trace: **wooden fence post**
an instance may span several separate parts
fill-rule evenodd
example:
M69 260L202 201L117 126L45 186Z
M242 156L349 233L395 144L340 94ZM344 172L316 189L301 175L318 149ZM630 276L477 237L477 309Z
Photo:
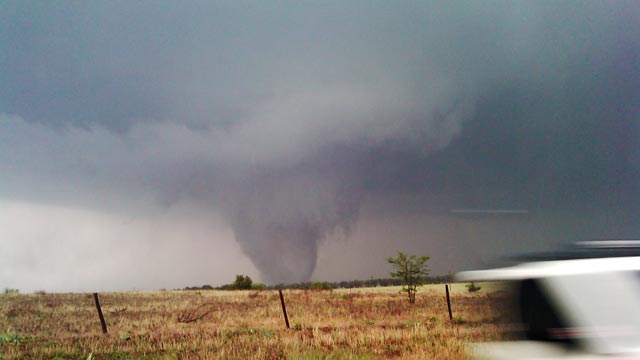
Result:
M107 327L106 323L104 319L99 300L98 295L98 293L93 293L93 296L94 300L98 313L102 328L103 333L107 334Z
M286 309L285 303L282 291L282 289L279 289L279 294L282 308L284 316L286 326L289 330L290 327Z
M448 284L445 285L446 294L446 298L448 310L448 312L450 320L452 320L452 314L450 301L449 288Z

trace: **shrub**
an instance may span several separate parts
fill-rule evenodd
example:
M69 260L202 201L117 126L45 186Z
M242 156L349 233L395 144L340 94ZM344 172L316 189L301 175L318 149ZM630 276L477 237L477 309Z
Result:
M333 289L333 285L330 282L324 281L320 282L311 282L308 286L309 289L314 290L329 290Z
M481 288L481 287L474 284L474 282L472 282L466 285L465 286L470 293L479 291Z
M253 283L251 287L252 289L257 290L262 290L266 289L266 285L262 283Z

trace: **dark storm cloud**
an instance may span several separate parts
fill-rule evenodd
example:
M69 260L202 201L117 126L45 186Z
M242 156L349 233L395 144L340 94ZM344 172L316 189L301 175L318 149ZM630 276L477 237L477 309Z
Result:
M543 225L554 211L571 214L568 224L583 215L595 219L588 230L599 235L626 235L635 233L639 173L638 120L640 113L640 10L635 2L485 2L479 3L419 2L281 3L195 2L189 3L125 2L59 3L22 2L2 4L0 16L0 98L0 165L1 195L6 198L135 212L129 205L157 200L168 205L186 198L202 202L225 218L240 245L268 282L307 280L315 268L318 245L335 231L349 233L359 216L364 198L380 206L379 213L398 214L425 210L445 217L442 227L458 221L449 211L456 208L525 208L548 234L558 225ZM626 213L620 221L605 220L598 212ZM486 218L483 227L500 229L501 223ZM584 236L587 230L574 232L570 237ZM515 236L523 244L531 239Z

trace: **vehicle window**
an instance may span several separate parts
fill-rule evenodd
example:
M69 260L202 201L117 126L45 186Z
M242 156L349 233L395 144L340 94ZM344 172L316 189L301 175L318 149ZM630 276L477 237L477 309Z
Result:
M572 343L572 338L565 335L563 331L567 326L561 315L545 293L541 289L537 281L529 279L522 282L519 291L518 302L521 319L527 339L536 340Z

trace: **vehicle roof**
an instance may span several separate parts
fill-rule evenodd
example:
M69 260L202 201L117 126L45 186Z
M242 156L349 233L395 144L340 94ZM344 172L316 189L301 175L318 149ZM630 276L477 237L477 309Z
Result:
M640 256L626 256L624 257L590 258L576 259L526 262L513 266L486 270L466 271L456 274L457 281L480 281L503 280L521 280L535 278L540 278L558 276L565 276L585 274L591 274L618 271L640 271Z
M531 253L515 256L507 260L522 262L561 260L593 258L613 257L640 256L640 240L622 239L609 239L605 240L596 240L580 241L574 242L555 251Z

